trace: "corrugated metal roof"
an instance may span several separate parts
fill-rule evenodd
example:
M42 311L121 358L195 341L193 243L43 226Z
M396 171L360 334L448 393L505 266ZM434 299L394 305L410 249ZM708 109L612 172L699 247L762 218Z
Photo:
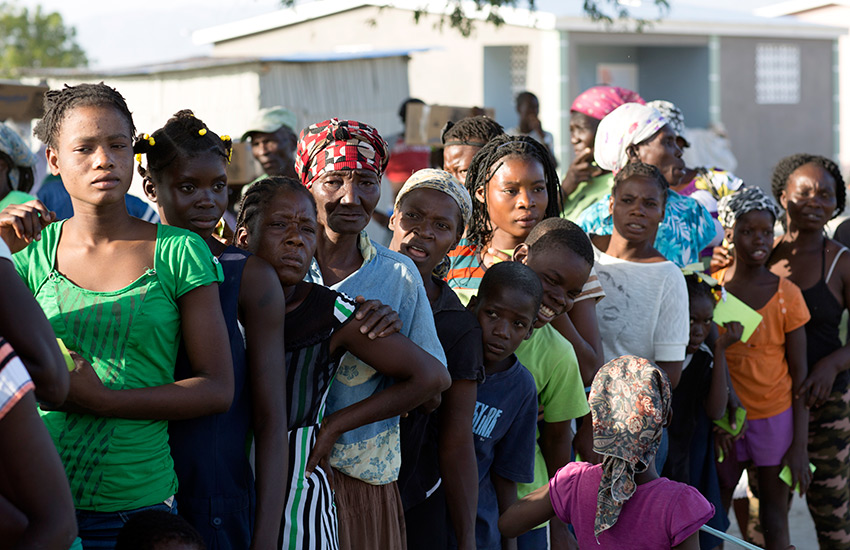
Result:
M416 52L427 51L432 48L420 47L383 50L338 51L324 52L309 52L272 56L230 57L222 57L204 56L147 65L104 69L76 68L72 69L62 68L52 68L30 69L23 71L28 76L55 78L66 77L100 77L139 76L186 71L191 71L263 63L308 63L350 61L364 59L373 59L393 57L404 57Z

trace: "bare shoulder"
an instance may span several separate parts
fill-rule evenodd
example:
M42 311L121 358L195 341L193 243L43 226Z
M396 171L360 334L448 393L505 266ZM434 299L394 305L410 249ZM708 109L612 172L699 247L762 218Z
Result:
M273 267L267 261L253 254L247 260L242 275L242 280L240 286L240 306L245 307L285 307L285 301L280 281Z

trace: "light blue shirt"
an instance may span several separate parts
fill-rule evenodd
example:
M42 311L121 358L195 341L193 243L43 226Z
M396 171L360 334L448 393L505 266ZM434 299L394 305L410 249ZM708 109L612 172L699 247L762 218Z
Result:
M700 253L716 236L716 226L708 210L693 198L681 195L668 189L664 218L659 225L654 247L663 256L681 268L700 261ZM591 205L581 213L576 223L588 234L609 235L613 232L613 217L609 212L610 192L599 201Z
M435 328L433 314L418 270L409 258L370 241L365 232L361 232L358 245L364 260L360 268L343 280L329 287L353 298L359 295L382 302L397 312L402 322L401 333L446 365L446 359ZM397 480L401 461L399 439L399 417L394 417L349 431L342 435L334 447L330 459L331 465L347 475L374 485L383 485ZM335 378L330 388L326 408L326 415L335 412L369 397L391 385L393 380L382 375L349 353L343 356ZM315 258L306 279L317 284L325 284Z

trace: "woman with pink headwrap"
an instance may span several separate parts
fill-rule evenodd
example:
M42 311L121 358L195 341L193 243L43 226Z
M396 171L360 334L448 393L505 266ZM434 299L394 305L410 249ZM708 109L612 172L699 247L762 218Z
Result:
M598 125L605 116L624 103L646 103L637 93L627 89L609 86L595 86L585 91L576 98L571 106L570 127L570 137L574 150L574 158L561 184L563 202L562 217L575 221L583 210L603 197L612 188L613 176L609 171L600 167L594 160L594 142Z

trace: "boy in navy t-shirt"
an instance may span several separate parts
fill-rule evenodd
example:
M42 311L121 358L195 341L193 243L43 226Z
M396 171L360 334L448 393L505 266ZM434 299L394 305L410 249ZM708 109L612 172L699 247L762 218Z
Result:
M499 515L516 500L516 483L530 483L534 473L535 429L537 418L537 392L533 376L517 359L514 352L521 342L530 336L542 298L542 287L538 277L530 268L515 262L503 262L488 269L481 282L477 297L471 300L469 306L475 313L482 330L486 379L479 387L472 427L478 465L479 487L476 539L478 550L502 550L504 542L497 528Z

